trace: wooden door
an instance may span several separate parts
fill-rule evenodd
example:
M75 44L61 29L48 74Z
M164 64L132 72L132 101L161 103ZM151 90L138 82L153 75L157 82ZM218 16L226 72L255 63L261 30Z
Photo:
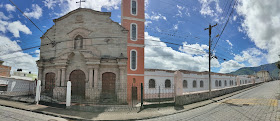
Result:
M132 87L132 98L133 100L137 100L137 87Z
M45 92L50 93L52 95L53 90L55 86L55 73L47 73L45 77Z
M114 73L108 72L103 74L102 75L102 93L105 94L113 94L114 96L115 92L115 87L116 75Z
M70 76L69 80L70 78L71 84L71 91L73 96L79 96L84 97L85 95L85 80L86 78L84 72L80 70L75 70L71 72Z

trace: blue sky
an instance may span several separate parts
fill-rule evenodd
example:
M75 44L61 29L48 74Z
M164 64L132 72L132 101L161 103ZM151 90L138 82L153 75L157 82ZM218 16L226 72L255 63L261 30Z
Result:
M208 31L203 30L211 24L219 24L212 31L213 47L217 41L216 35L221 33L231 11L235 1L213 0L145 0L146 18L145 40L146 46L145 51L146 55L145 60L145 68L174 69L181 69L197 71L206 71L208 68ZM279 1L273 0L266 2L262 2L250 0L238 0L233 12L223 33L215 48L214 53L219 59L212 59L212 71L226 73L233 71L242 67L256 66L277 61L279 52L280 36L279 30L280 26L280 15L277 10L280 6ZM27 71L37 72L36 61L39 57L39 48L27 49L28 48L40 45L40 38L43 34L7 0L1 0L0 5L0 60L4 60L6 65L12 66L14 70L18 68L22 68ZM43 32L50 28L53 24L52 20L61 16L79 7L75 0L12 0ZM82 3L82 7L105 12L112 12L111 20L121 23L121 15L120 6L121 0L86 0L86 3ZM154 40L174 43L179 45L149 41Z

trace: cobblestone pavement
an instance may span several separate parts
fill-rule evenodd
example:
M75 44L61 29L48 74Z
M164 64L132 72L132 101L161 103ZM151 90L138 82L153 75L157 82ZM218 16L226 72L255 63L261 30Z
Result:
M277 118L278 102L278 98L280 91L280 81L272 81L274 82L269 82L257 87L247 91L241 93L226 99L209 105L185 112L167 116L157 118L149 120L154 121L162 121L166 120L171 121L169 120L176 121L187 121L185 120L192 121L280 121Z
M0 106L0 121L67 121L66 119L58 118L59 117L54 117L46 115L35 113L27 111L20 110L6 107Z

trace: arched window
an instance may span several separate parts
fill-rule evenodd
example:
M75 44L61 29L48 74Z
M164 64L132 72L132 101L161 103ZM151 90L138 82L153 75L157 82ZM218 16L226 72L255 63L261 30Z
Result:
M247 80L245 80L245 84L247 84Z
M222 83L220 79L219 81L219 87L223 86L222 85Z
M83 47L83 37L80 35L79 35L75 37L74 44L74 49L82 49Z
M168 79L166 79L165 82L165 88L171 88L171 81Z
M130 32L130 37L132 41L136 41L137 39L137 24L136 23L132 23L131 25Z
M130 69L132 70L136 70L137 68L137 51L135 50L131 50L131 51L130 55L131 53L130 58Z
M155 80L154 79L150 79L149 82L149 88L155 88Z
M200 87L203 88L204 87L204 83L201 79L200 83Z
M137 15L137 1L135 0L131 0L131 14L133 15Z
M224 86L227 86L227 81L225 79L224 84Z
M183 83L183 88L188 88L188 84L187 80L184 80Z
M196 88L197 87L197 83L195 79L193 82L193 88Z
M240 81L240 86L242 83L240 79Z
M215 81L215 86L218 87L218 80Z

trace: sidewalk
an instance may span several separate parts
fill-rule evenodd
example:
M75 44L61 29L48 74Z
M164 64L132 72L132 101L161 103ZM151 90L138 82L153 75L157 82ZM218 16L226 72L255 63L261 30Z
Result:
M261 84L245 89L229 94L209 100L199 102L187 105L180 107L176 107L172 106L157 108L148 108L141 111L134 109L130 110L126 110L114 112L88 112L76 111L67 109L57 108L41 105L30 104L26 103L11 101L4 100L0 99L0 105L19 109L49 115L53 116L60 117L72 120L127 120L144 119L148 119L163 116L170 115L182 112L187 111L200 107L216 102L240 93L249 90L258 86L263 85Z

